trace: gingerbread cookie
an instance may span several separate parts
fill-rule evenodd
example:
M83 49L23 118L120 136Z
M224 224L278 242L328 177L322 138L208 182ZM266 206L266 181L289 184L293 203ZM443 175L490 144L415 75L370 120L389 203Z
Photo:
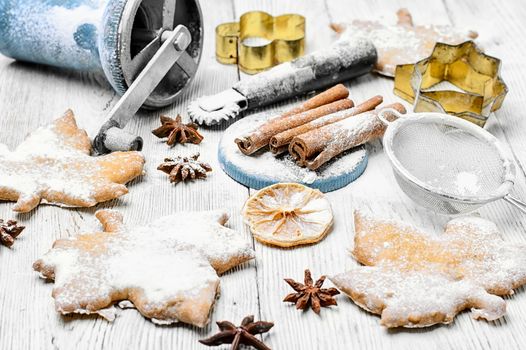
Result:
M220 211L198 212L181 212L161 218L145 226L126 227L119 212L111 210L98 210L96 216L103 226L103 232L82 234L75 237L57 240L50 251L34 263L33 268L40 273L41 277L55 281L53 292L56 308L60 313L98 314L110 320L115 318L113 304L118 301L129 300L142 315L159 324L168 324L180 321L201 327L206 325L219 288L219 274L255 257L250 245L235 231L224 226L229 217Z
M90 157L91 143L85 131L78 128L72 111L68 110L65 115L47 126L38 128L32 133L12 152L4 145L0 143L0 200L17 201L12 210L26 213L43 202L62 206L87 207L122 196L128 192L125 184L143 173L144 157L138 152L115 152L108 155L97 157Z
M245 220L255 238L261 242L282 247L290 247L305 244L317 243L327 235L333 223L333 216L330 204L323 194L319 191L297 183L278 183L260 190L250 197L245 204L242 211Z
M407 225L391 221L383 221L366 217L355 211L355 244L353 255L363 266L356 267L347 272L330 278L332 282L359 306L373 313L381 315L381 324L387 327L424 327L439 323L451 323L458 312L470 308L475 319L495 320L503 316L506 310L506 302L497 295L512 295L514 289L526 283L526 245L507 242L502 239L496 227L492 222L476 217L468 217L453 219L446 225L444 234L437 236L426 235Z
M330 25L337 33L343 33L343 36L360 37L365 37L371 40L374 44L377 50L378 58L376 69L379 73L387 76L394 77L396 65L413 63L430 56L436 42L441 42L453 45L459 44L465 41L474 39L479 35L475 32L471 31L461 31L451 26L443 25L413 25L412 17L407 9L401 9L397 12L398 22L396 25L390 25L379 21L363 20L354 20L350 23L336 24Z

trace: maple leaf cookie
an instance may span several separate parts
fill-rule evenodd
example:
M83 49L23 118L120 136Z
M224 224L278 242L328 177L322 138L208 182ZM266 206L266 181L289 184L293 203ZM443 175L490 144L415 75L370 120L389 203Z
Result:
M170 324L178 321L202 327L208 323L209 315L219 289L219 274L253 258L254 254L250 246L238 232L224 226L229 217L221 211L197 212L181 212L161 218L147 225L128 228L124 225L122 216L119 212L111 210L98 210L96 216L103 226L103 232L88 233L69 238L57 240L50 251L34 263L33 267L44 278L54 280L55 284L52 294L57 311L63 313L98 314L110 320L115 319L114 302L128 300L144 316L159 324Z
M122 196L128 192L125 184L143 173L144 157L138 152L115 152L104 156L90 157L91 145L90 140L85 131L78 128L72 111L68 110L65 115L46 126L36 129L12 152L5 145L0 144L0 200L17 201L12 210L20 212L28 212L43 202L61 206L80 207L87 207Z
M365 266L359 266L329 279L358 305L373 313L381 315L381 324L387 327L424 327L439 323L451 323L458 312L470 308L475 319L494 320L504 316L507 304L499 295L513 295L513 290L526 283L526 245L503 241L494 223L477 217L464 217L451 220L446 226L444 234L437 236L426 235L413 228L399 223L368 218L355 211L355 240L354 257Z
M400 9L397 13L398 21L397 25L386 24L382 21L356 19L350 23L334 24L330 25L336 32L341 33L345 37L364 37L372 41L377 50L378 60L375 67L376 71L383 75L394 77L396 65L414 63L431 55L434 47L437 42L447 43L451 45L456 45L468 40L472 40L478 37L477 32L460 30L454 27L446 25L414 25L411 15L407 9Z

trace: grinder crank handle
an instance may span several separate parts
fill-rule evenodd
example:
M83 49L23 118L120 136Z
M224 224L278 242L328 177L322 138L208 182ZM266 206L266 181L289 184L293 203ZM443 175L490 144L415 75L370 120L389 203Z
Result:
M191 77L196 68L196 64L185 50L191 42L191 35L188 29L182 25L178 25L173 31L165 30L160 34L162 45L119 100L110 111L109 118L102 126L93 142L93 146L97 154L104 154L116 151L142 150L143 138L128 133L122 130L135 114L173 66L177 64Z
M371 41L364 38L346 40L340 40L324 50L315 52L296 59L288 63L283 63L268 71L260 73L248 79L241 81L234 85L233 89L242 94L246 99L248 109L260 107L332 85L370 72L377 60L377 50Z

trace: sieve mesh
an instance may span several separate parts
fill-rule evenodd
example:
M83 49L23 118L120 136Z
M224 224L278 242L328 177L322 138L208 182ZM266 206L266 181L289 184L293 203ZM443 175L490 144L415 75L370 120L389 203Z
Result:
M389 126L384 143L388 139L386 150L394 166L395 176L403 191L419 204L439 212L450 214L457 214L473 210L488 202L504 197L512 184L513 176L508 158L504 156L501 148L497 146L497 140L483 129L457 118L428 113L426 117L405 117Z
M446 125L440 125L436 123L411 123L398 130L393 147L394 154L404 168L415 177L429 186L435 191L455 196L480 196L495 192L503 182L505 176L502 158L495 147L471 134L459 129Z

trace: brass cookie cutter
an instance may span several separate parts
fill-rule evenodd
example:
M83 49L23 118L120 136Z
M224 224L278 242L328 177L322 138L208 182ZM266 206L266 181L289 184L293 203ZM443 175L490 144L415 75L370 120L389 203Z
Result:
M223 64L238 64L241 71L250 74L254 74L262 71L284 62L290 61L304 54L305 44L305 17L297 14L286 14L275 17L265 12L259 11L252 11L242 15L239 22L224 23L216 27L216 59Z
M508 89L506 85L499 75L501 61L497 58L486 55L477 47L473 41L467 41L458 45L450 45L437 42L431 56L413 64L400 65L396 67L394 93L414 105L414 112L440 112L455 115L483 127L491 112L495 111L500 108Z

